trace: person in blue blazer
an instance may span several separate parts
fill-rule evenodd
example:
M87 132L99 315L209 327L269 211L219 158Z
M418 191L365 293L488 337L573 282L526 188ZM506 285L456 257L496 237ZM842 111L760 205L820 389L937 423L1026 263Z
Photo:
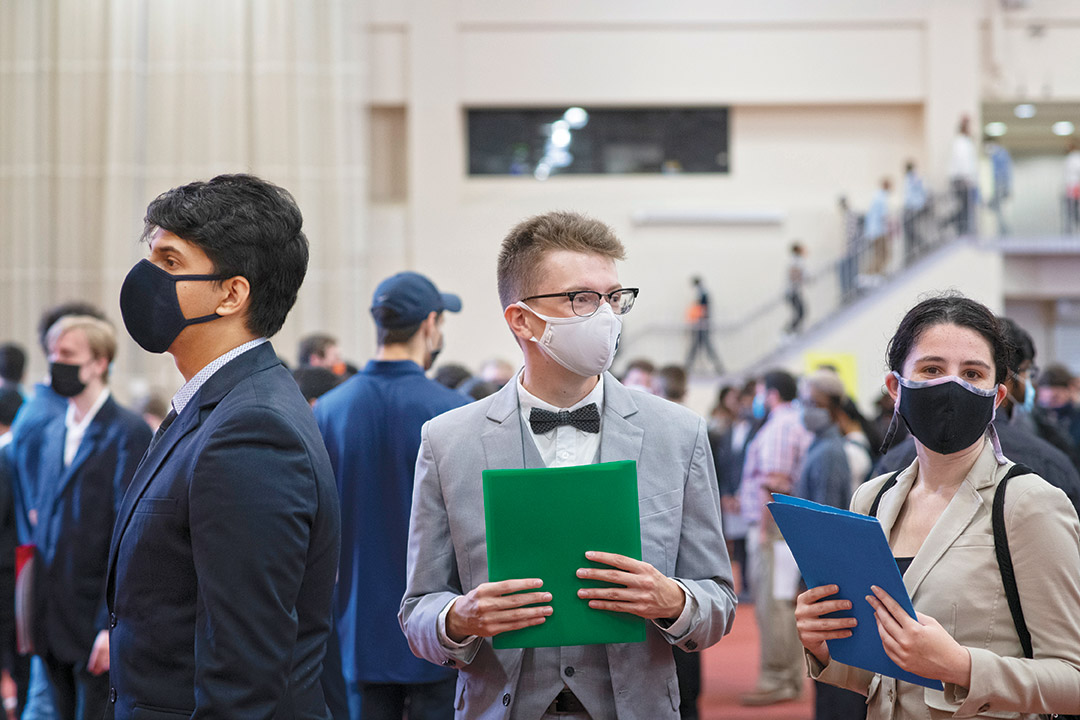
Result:
M19 544L33 544L37 516L38 489L45 428L52 419L65 413L67 408L67 399L56 392L51 385L51 378L47 377L44 382L35 383L33 395L21 406L11 431L11 441L6 449L9 454L15 519ZM58 717L54 708L46 670L39 656L17 656L14 661L13 678L26 698L19 716L41 720L54 720ZM39 318L37 328L39 344L45 357L50 355L46 337L50 328L61 318L71 315L88 316L104 320L105 316L100 308L84 301L71 301L52 306L45 310Z
M64 316L49 330L47 338L53 391L66 399L66 412L53 418L43 429L37 520L33 535L40 563L35 575L34 652L44 661L57 714L62 718L96 720L104 715L108 696L108 620L105 608L104 581L113 521L118 505L151 439L151 431L140 416L120 406L112 397L107 385L109 366L116 354L116 336L110 323L88 316Z
M144 235L151 252L130 271L120 292L121 311L130 336L148 352L170 352L185 380L134 477L118 513L110 548L106 592L109 606L111 682L107 718L143 720L178 718L329 719L320 679L329 629L340 538L340 519L334 475L311 410L267 339L279 330L294 302L307 268L308 247L299 210L289 192L251 175L224 175L169 190L149 204Z

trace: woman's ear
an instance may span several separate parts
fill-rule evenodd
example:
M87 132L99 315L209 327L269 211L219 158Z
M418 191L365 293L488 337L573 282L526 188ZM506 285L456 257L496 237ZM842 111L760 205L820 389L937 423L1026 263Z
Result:
M999 407L1004 400L1008 393L1008 389L1006 385L1002 383L999 383L996 388L995 401L995 408Z
M886 374L884 379L885 387L887 391L895 403L897 401L899 392L899 382L896 376L891 372Z

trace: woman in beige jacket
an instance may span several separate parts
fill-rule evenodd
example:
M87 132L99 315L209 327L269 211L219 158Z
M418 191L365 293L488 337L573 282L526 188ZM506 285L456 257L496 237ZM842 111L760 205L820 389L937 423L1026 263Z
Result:
M868 695L868 718L1018 718L1032 713L1080 713L1080 521L1064 493L1034 474L1020 475L1009 482L1005 506L1005 525L1023 611L1032 639L1034 659L1026 659L1009 609L995 555L991 513L995 489L1012 465L1001 453L990 422L1006 391L1003 384L1010 350L994 315L984 305L952 294L922 302L905 316L889 346L887 386L898 412L916 438L917 458L882 496L876 514L902 571L918 620L908 617L894 600L878 588L869 597L886 654L903 669L942 682L945 690L933 690L831 661L826 641L850 636L854 618L822 618L824 614L851 609L848 601L829 598L838 591L835 584L813 588L798 596L796 621L813 678ZM887 478L881 477L864 484L852 499L851 509L866 514Z

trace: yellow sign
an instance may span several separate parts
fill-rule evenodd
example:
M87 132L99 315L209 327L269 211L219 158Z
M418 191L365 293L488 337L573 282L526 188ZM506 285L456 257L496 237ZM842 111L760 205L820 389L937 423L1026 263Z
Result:
M851 353L834 353L819 351L809 351L804 354L804 361L805 373L809 374L823 367L835 370L849 395L857 400L856 363L855 355Z

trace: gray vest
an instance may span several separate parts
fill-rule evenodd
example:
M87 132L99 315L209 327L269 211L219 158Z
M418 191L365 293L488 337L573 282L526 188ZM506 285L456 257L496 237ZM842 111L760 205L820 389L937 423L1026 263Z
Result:
M538 720L563 688L567 686L585 706L593 720L616 720L614 694L608 664L606 644L549 648L533 648L524 650L515 703L509 720ZM529 430L519 414L526 468L537 468L545 466ZM599 452L592 462L599 461Z

